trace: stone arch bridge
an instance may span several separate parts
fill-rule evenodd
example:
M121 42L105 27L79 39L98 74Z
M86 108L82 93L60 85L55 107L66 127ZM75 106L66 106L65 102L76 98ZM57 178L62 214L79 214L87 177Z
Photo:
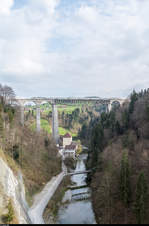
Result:
M68 104L83 103L87 105L90 103L92 103L95 105L105 105L106 107L106 112L110 112L114 103L121 105L126 101L125 99L115 98L106 99L98 98L48 98L36 97L34 98L17 98L12 101L12 104L15 105L19 105L21 110L21 125L24 126L24 112L25 104L28 103L34 103L36 107L36 128L37 132L40 132L40 105L44 103L48 103L52 105L52 132L53 138L54 138L56 143L58 143L59 138L58 127L58 116L57 105L60 104Z

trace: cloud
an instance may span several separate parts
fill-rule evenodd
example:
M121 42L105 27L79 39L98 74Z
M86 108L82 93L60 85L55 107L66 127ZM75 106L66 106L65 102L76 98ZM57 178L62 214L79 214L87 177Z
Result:
M43 56L46 50L44 43L46 39L50 37L50 32L54 24L54 18L52 14L54 10L55 5L52 0L48 1L44 0L40 1L40 0L33 1L29 0L27 5L23 8L19 10L13 10L9 16L10 17L2 17L3 23L0 23L0 28L2 35L0 42L1 53L0 57L1 61L1 73L15 74L19 76L33 76L39 74L41 75L44 71ZM46 11L48 15L43 15ZM42 5L42 10L40 9Z
M1 0L0 3L0 14L9 14L10 12L10 10L14 3L14 0Z
M149 65L148 61L149 53L149 26L148 22L149 18L148 12L149 8L149 0L127 0L123 1L115 0L87 0L74 2L70 0L68 5L67 1L63 0L27 0L22 6L11 8L15 3L11 0L1 0L2 4L0 8L0 74L1 82L12 84L18 95L39 96L78 96L95 95L104 97L115 96L127 96L130 90L136 87L147 88L149 81Z

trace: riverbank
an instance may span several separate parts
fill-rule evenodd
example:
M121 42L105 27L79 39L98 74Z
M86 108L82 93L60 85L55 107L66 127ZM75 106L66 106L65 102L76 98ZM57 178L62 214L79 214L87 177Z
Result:
M67 189L67 187L70 183L70 177L68 176L66 176L62 181L54 194L50 200L43 214L43 218L45 222L45 224L56 224L56 219L58 211L59 208L62 203L63 198Z
M29 209L28 213L31 220L33 224L45 224L44 220L43 219L43 213L49 201L53 195L59 185L63 179L63 178L65 174L64 171L57 176L52 178L51 180L45 187L42 191L41 193L37 194L34 198L34 203L30 209Z
M83 174L76 174L70 177L70 182L68 187L68 184L63 187L61 191L57 194L58 198L55 197L53 206L55 207L56 204L56 211L54 212L55 216L51 218L51 210L46 210L45 216L47 221L45 222L48 223L52 220L52 223L57 224L88 224L88 223L92 224L96 224L94 213L92 207L91 192L89 187L87 187L86 180L87 174L85 173L81 173ZM86 167L85 164L85 160L87 157L87 155L81 154L78 159L76 165L75 172L81 171L85 171ZM57 200L59 198L58 202L57 204Z

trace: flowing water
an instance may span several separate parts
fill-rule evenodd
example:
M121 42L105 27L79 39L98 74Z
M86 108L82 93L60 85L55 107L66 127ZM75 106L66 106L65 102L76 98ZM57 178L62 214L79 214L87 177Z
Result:
M79 175L75 175L71 176L72 185L70 190L65 193L65 197L69 193L70 198L68 203L61 206L58 212L57 220L57 224L96 224L96 223L92 207L91 196L91 192L85 181L87 175L85 174L77 174ZM78 160L75 171L83 171L86 169L84 161L87 157L87 155L85 154L81 154Z

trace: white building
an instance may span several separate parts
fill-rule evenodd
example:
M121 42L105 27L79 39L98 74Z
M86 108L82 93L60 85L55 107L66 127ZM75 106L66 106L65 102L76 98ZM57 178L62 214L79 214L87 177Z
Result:
M68 133L66 133L62 138L62 145L64 149L66 147L64 146L70 145L72 142L72 136Z
M78 144L72 143L70 145L66 145L64 149L63 148L63 152L64 158L69 157L75 158L76 157L77 145Z
M61 154L64 158L69 157L75 158L76 157L76 153L78 146L76 143L72 142L72 136L68 133L64 134L66 135L60 137L60 141L59 150L60 156Z

